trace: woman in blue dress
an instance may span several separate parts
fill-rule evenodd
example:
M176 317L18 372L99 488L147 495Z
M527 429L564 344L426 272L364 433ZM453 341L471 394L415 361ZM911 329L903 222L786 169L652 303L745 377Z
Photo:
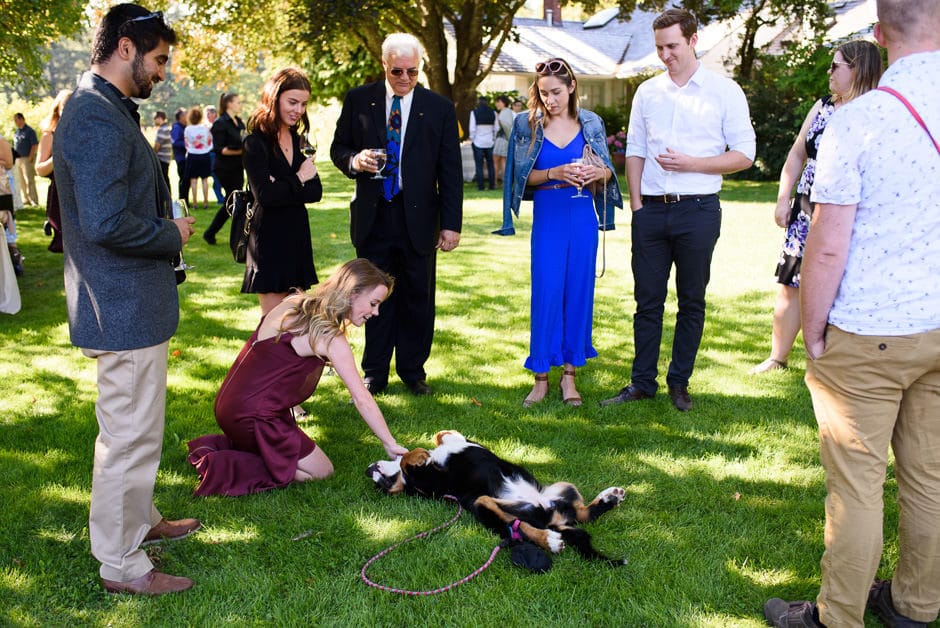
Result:
M549 391L548 376L551 367L562 366L560 381L561 397L566 404L577 406L582 403L575 381L576 368L598 355L592 344L592 325L598 228L613 229L613 209L622 205L618 182L608 152L603 121L594 113L579 108L577 82L569 65L563 59L554 58L537 64L535 81L530 88L528 115L517 116L510 139L504 186L504 213L511 211L517 214L524 193L531 190L534 206L531 247L530 351L524 366L534 373L534 386L522 404L527 407L542 401ZM587 145L604 165L574 164L574 160L583 158Z

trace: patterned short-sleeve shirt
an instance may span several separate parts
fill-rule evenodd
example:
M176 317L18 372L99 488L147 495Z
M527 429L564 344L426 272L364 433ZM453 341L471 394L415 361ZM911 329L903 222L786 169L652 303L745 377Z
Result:
M845 269L828 322L848 332L866 335L901 335L926 332L940 327L940 154L906 107L891 94L874 89L834 112L820 143L812 200L815 204L858 205ZM935 90L940 81L940 51L909 55L895 61L885 73L880 84L896 89L913 104L934 136L940 138L940 101Z

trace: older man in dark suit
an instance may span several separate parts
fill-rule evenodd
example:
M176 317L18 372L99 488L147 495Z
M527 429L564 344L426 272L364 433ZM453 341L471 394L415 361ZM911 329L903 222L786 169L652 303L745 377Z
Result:
M362 361L366 387L375 395L387 387L392 352L396 355L396 372L410 391L418 395L431 394L423 367L430 354L434 330L436 250L450 251L458 246L462 221L463 184L456 113L452 102L418 85L422 50L419 41L412 35L398 33L387 36L382 48L385 79L350 90L345 99L331 148L331 159L337 167L356 182L356 191L351 204L351 236L358 255L368 259L397 279L394 292L380 307L380 315L367 323L365 348ZM373 149L387 148L389 162L382 171L384 179L374 178L379 166Z
M107 591L155 595L191 588L192 580L157 572L141 545L164 539L182 538L201 526L197 520L166 521L153 505L154 486L161 455L164 424L168 342L178 326L178 298L173 259L193 233L193 218L170 219L170 194L154 151L140 130L140 118L133 98L147 99L154 84L165 78L165 66L176 34L163 22L162 15L130 3L111 7L95 33L90 70L83 75L57 127L54 155L62 215L65 287L71 342L98 363L98 397L95 410L100 429L95 446L89 525L92 554L101 562L100 575Z

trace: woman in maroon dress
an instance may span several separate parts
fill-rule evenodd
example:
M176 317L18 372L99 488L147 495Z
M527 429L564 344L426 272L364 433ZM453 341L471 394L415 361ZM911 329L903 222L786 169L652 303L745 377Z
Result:
M265 315L227 374L215 401L215 417L224 434L203 436L189 442L189 459L202 477L196 495L241 495L285 486L290 483L326 478L333 473L332 463L319 447L297 426L291 409L314 393L326 361L330 363L349 390L356 409L392 458L408 451L395 442L374 399L364 386L345 334L348 325L361 326L370 318L378 315L379 306L393 288L393 279L364 258L349 261L312 293L300 293L289 296Z

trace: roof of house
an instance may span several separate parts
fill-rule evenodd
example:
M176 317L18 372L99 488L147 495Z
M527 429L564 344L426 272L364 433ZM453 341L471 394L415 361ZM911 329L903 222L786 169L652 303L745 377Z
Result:
M658 13L635 10L628 21L618 19L618 9L602 10L586 22L564 21L559 25L553 25L542 19L518 18L514 20L518 41L507 40L494 64L492 72L496 74L526 74L532 72L536 63L555 56L563 57L577 75L584 77L611 78L628 78L642 72L665 69L656 52L652 24ZM728 20L713 22L699 29L696 50L705 67L721 73L728 73L724 63L736 50L744 23L743 14ZM830 5L835 15L829 29L829 40L834 41L853 36L870 36L872 26L876 20L875 0L831 0ZM800 36L792 25L761 28L755 42L759 48L780 48L781 42Z

